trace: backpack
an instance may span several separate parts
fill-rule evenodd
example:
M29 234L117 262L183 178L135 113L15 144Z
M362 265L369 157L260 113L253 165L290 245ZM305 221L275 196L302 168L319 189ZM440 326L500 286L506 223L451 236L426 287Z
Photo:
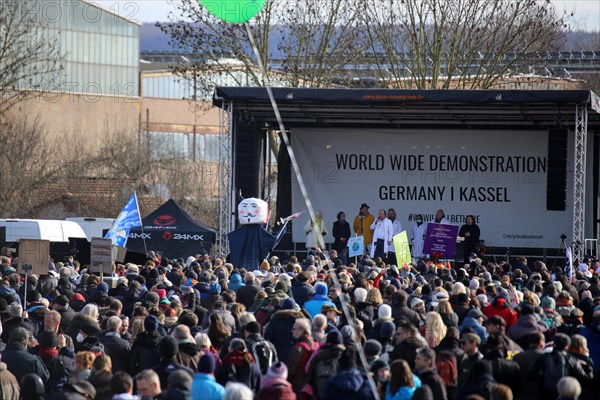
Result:
M543 364L541 370L541 375L542 373L544 387L548 390L555 391L557 382L563 377L568 376L568 362L565 356L553 351L554 352L543 354Z
M315 385L314 390L316 395L315 397L319 399L324 398L326 387L327 380L331 377L336 375L338 370L339 362L339 357L328 357L319 359L315 369ZM313 362L317 361L316 358Z
M277 361L277 357L269 343L265 339L260 341L256 342L251 346L251 352L261 372L261 374L265 375L269 367Z
M458 376L457 360L456 356L452 351L446 350L440 350L436 355L435 367L437 372L444 382L446 388L453 388L457 386Z

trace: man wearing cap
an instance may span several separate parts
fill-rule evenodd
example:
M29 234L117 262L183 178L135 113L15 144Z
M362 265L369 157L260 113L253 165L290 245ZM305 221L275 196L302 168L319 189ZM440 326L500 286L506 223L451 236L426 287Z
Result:
M371 252L372 243L373 239L373 232L370 227L374 223L375 219L373 215L369 213L369 207L366 203L362 203L360 208L359 215L355 217L353 225L354 232L356 233L356 236L363 236L364 242L365 247L367 252Z
M457 389L457 393L460 393L467 384L469 380L469 376L474 364L484 358L483 354L479 351L479 347L481 340L477 334L471 333L466 333L461 335L460 340L460 345L465 353L465 356L459 367Z
M483 325L485 318L484 314L477 308L473 308L468 311L468 313L459 329L461 335L465 329L469 329L476 333L480 338L480 343L485 343L488 337L488 333Z
M326 335L327 334L332 331L338 331L338 327L339 319L340 315L343 313L334 306L327 304L322 306L321 310L321 314L325 315L327 319L327 325L325 331Z
M199 359L198 372L194 377L192 384L192 399L215 400L221 400L225 393L225 388L217 382L214 377L214 373L216 366L216 362L214 358L211 354L205 354Z

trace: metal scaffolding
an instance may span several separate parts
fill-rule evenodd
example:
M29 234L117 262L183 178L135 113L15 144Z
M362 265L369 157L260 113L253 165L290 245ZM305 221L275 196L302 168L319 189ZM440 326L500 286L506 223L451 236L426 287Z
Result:
M574 180L573 185L574 189L573 196L573 229L572 233L573 247L573 257L582 260L584 250L585 230L585 200L586 156L587 130L588 113L587 104L581 104L576 106L575 130L574 139Z
M232 102L224 102L220 112L221 128L220 126L219 167L220 180L219 189L219 227L217 235L217 243L220 254L224 256L229 253L229 244L227 234L233 230L232 222L233 208L233 202L235 198L233 194L233 170L232 135L233 128L232 107Z

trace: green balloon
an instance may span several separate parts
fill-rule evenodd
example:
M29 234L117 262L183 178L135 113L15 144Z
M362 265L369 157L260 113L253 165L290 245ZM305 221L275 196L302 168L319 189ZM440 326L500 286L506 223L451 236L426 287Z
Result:
M247 21L256 16L261 11L265 4L266 0L199 0L200 5L212 14L226 22L235 23L242 23Z

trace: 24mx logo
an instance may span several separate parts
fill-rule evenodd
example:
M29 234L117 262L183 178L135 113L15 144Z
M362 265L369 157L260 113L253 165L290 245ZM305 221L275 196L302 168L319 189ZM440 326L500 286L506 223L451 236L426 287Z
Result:
M151 234L147 233L130 233L129 236L129 238L136 239L151 239Z
M203 235L193 234L195 235L187 234L177 234L177 233L173 235L173 239L176 240L198 240L202 241L204 240Z

